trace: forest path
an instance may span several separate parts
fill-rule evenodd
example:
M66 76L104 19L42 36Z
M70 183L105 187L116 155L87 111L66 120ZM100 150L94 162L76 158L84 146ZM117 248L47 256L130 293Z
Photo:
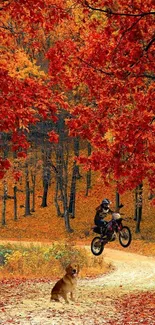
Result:
M122 250L117 250L106 248L102 254L105 262L107 263L111 263L114 268L112 272L97 279L89 280L89 285L96 286L94 285L99 285L107 289L116 289L120 288L124 291L132 290L146 290L155 289L155 257L149 257L133 253L126 252ZM83 284L85 284L85 280L82 280ZM89 250L89 247L86 248Z
M1 287L0 318L0 325L16 324L23 325L101 325L105 324L122 325L130 324L131 325L142 324L155 325L154 315L155 301L155 258L140 255L106 248L102 254L105 261L113 265L113 272L94 279L78 279L77 294L75 303L71 302L68 306L62 299L60 302L50 302L50 292L54 282L50 281L37 281L15 282L2 283ZM91 248L87 246L88 252Z

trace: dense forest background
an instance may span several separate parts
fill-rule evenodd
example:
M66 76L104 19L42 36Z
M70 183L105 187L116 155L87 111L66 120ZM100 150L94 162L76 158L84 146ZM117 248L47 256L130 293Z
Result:
M1 182L1 215L0 240L16 240L52 242L66 239L67 242L78 242L89 243L93 235L92 228L96 208L100 203L104 197L108 197L112 202L112 207L114 210L121 201L125 207L122 209L123 217L128 219L126 222L132 230L133 241L131 250L140 249L140 251L154 252L154 245L152 245L155 239L153 224L154 222L155 213L147 182L132 191L128 191L120 195L116 191L115 182L111 182L109 186L105 186L100 173L92 171L76 163L75 156L83 154L90 156L91 152L91 146L87 141L69 137L68 132L65 126L62 112L54 128L59 134L59 143L50 143L47 133L53 130L53 124L49 121L40 123L31 129L29 133L29 138L30 148L28 149L26 158L18 158L14 152L10 151L10 137L2 134L1 148L6 156L12 163L12 168L9 169L7 176ZM117 243L111 243L111 246L117 247ZM17 179L13 176L16 171Z

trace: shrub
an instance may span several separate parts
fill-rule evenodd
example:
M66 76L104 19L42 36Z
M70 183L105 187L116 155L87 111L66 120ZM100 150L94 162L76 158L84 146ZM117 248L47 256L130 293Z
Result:
M3 264L0 268L0 275L7 276L11 276L34 277L41 278L39 277L57 278L61 276L64 272L64 270L69 263L75 262L80 265L80 277L97 275L106 272L108 268L106 267L104 262L103 257L95 257L84 248L78 248L62 242L63 243L55 243L50 246L40 245L30 245L29 247L25 247L21 245L13 245L10 247L6 247L0 252L4 252L5 260Z
M12 253L12 250L9 248L3 247L5 246L0 245L0 265L4 265L6 260L6 257L7 255Z
M65 243L61 243L63 244L53 244L50 252L52 256L59 260L63 268L64 268L73 261L77 263L82 267L88 264L87 258L87 254L85 249L84 248L80 248L80 249Z

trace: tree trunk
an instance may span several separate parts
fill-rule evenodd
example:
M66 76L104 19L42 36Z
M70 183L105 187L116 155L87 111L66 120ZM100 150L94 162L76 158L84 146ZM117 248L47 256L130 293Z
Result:
M46 146L43 150L43 193L42 202L41 206L43 207L47 207L47 198L49 186L51 178L51 148L48 148L47 145Z
M62 213L61 213L58 201L59 186L58 176L57 178L56 176L56 183L55 196L54 200L56 209L57 211L57 215L58 217L62 216Z
M36 182L37 166L37 161L38 157L37 152L37 148L35 145L35 149L34 162L34 171L31 171L32 188L32 207L31 211L34 212L35 212L35 198Z
M88 196L89 190L91 187L91 170L90 168L87 172L86 177L86 196ZM91 145L88 141L88 148L87 146L88 150L88 158L91 154L91 149L92 151Z
M17 218L17 186L14 186L14 190L13 188L14 194L14 219L16 222Z
M2 206L2 225L5 225L6 223L6 201L8 197L7 188L7 184L5 178L4 180L3 185L3 189ZM6 159L8 156L9 149L8 142L8 134L2 133L2 147L4 159Z
M138 186L137 190L138 190L137 206L137 217L136 224L136 228L135 232L138 233L140 233L140 225L142 218L142 205L143 201L142 203L143 199L142 201L143 197L142 199L143 191L143 185L142 183Z
M43 193L43 195L41 207L47 207L47 199L48 189L49 185L47 180L44 180Z
M65 223L65 225L67 232L72 233L73 231L73 230L70 226L69 216L69 212L67 208L64 213Z
M57 191L59 191L61 202L62 200L63 214L63 218L64 216L66 230L69 232L73 232L70 226L69 214L68 199L68 169L69 149L69 144L67 131L65 129L65 124L64 120L63 111L62 113L59 117L58 126L59 142L57 146L56 153L56 164L57 162L56 168L57 172L56 177L57 187Z
M116 190L116 211L119 207L120 203L120 196L118 192Z
M35 194L36 180L36 175L33 176L32 187L32 207L31 211L34 212L35 212Z
M72 173L72 177L70 193L69 208L69 213L70 213L72 218L75 218L75 210L76 194L76 180L80 178L82 176L79 173L79 166L77 166L76 161L74 161L73 166ZM79 140L80 139L76 138L74 140L74 152L75 156L79 155Z
M25 182L26 190L25 205L25 216L27 216L31 214L30 211L30 190L29 179L29 175L28 164L26 161L25 166Z
M72 177L71 186L70 195L69 210L70 215L71 213L72 218L75 218L75 207L76 191L76 181L78 169L75 161L74 160L73 167Z
M138 195L138 186L135 190L135 200L134 213L134 221L137 221L137 212L138 208L137 210Z
M142 207L139 207L137 213L137 217L136 228L136 232L135 230L136 233L140 233L140 225L142 217Z
M62 158L63 166L63 173L64 171L63 185L62 189L63 193L63 199L64 211L65 225L67 232L73 232L73 230L70 226L69 210L68 203L68 169L69 150L69 147L68 136L65 142L65 156L63 152L63 156ZM74 197L74 201L75 203L75 199ZM74 185L75 186L76 182ZM75 195L75 192L74 193Z
M74 153L76 157L79 157L80 146L79 145L79 137L75 137L74 140ZM79 179L82 177L79 170L79 166L77 166L77 174L76 178Z
M63 201L64 213L65 225L67 232L71 233L72 231L73 233L73 229L70 226L69 212L68 203L67 189L67 185L68 185L66 181L66 178L65 181L63 192ZM66 167L65 170L66 174L67 173L67 169L66 169L68 167L68 162ZM66 176L67 178L67 175Z
M55 200L55 204L57 211L57 216L62 216L64 215L63 212L61 214L61 210L59 205L58 200L62 202L63 202L64 198L63 197L63 168L62 155L63 149L61 144L60 146L60 141L59 139L59 143L56 149L56 167L57 171L56 176L56 185Z
M5 180L4 182L3 188L3 192L2 207L2 225L6 225L6 207L7 193L7 185Z
M142 218L142 214L143 198L143 184L141 183L138 187L137 189L138 191L137 207L137 217L136 224L136 228L135 232L138 233L140 233L140 225Z

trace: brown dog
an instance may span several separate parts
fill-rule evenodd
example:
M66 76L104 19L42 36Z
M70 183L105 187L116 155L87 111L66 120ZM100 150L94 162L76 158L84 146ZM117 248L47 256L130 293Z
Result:
M74 297L73 292L75 292L75 290L77 282L77 276L79 272L79 265L75 264L69 264L66 268L66 273L64 277L57 282L54 286L51 291L51 300L59 301L59 296L63 297L66 303L70 303L69 302L67 298L67 294L70 293L71 299L73 301L74 301Z

